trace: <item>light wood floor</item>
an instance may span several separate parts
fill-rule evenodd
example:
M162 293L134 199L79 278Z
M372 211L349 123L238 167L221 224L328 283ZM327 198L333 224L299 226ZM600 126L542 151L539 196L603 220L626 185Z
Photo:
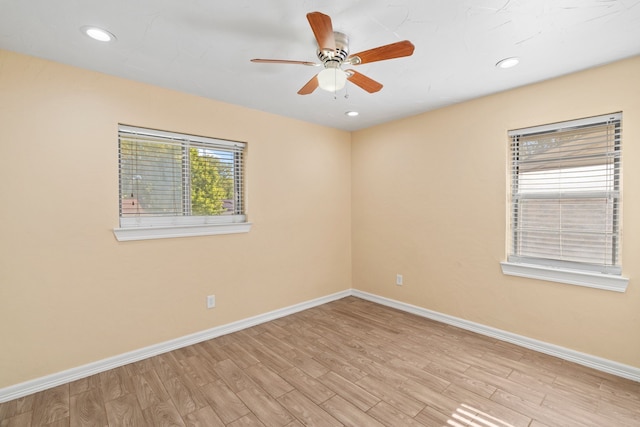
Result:
M274 321L112 370L0 405L0 426L303 426L465 426L488 427L525 426L535 427L570 426L640 426L640 384L596 371L512 345L355 298L350 297Z

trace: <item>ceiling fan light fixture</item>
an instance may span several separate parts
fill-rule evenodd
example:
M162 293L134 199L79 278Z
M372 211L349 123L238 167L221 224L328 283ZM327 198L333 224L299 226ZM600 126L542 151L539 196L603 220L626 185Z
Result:
M336 67L336 68L330 67L332 68L326 68L320 72L317 76L318 84L321 89L331 92L335 92L343 89L346 84L347 78L345 72L341 69Z

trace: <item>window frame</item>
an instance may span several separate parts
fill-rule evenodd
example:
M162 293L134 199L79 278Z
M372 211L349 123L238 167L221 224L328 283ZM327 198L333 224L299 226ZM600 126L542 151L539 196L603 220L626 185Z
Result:
M228 234L249 232L252 224L248 222L245 210L246 190L244 175L245 171L244 162L238 160L234 153L234 206L239 206L234 214L199 216L190 214L167 216L122 216L122 205L121 184L122 174L119 166L118 176L119 195L118 199L119 213L119 226L113 229L114 235L118 241L125 241ZM211 144L211 149L224 150L226 146L230 152L239 153L242 158L246 157L246 143L158 130L118 124L118 135L119 165L121 160L120 143L122 136L152 138L158 141L165 140L169 143L179 146L186 152L192 143L202 147ZM190 182L180 181L185 191L189 188Z
M598 265L555 259L544 259L514 254L514 248L518 244L517 229L513 213L517 211L519 207L514 196L514 188L518 187L519 174L514 161L514 148L510 148L508 166L508 201L507 218L506 261L500 262L503 274L582 286L621 292L625 292L628 284L628 278L622 277L622 270L620 260L620 242L621 230L619 219L621 212L621 183L622 173L620 156L614 160L614 169L613 180L615 188L611 193L617 193L613 201L613 206L610 220L614 225L613 244L617 246L612 250L616 261L615 265ZM614 113L605 115L515 130L508 132L510 144L514 144L514 139L519 137L557 131L564 132L584 127L601 125L612 121L619 126L622 120L622 113ZM618 133L616 137L616 150L620 150L621 138ZM540 198L544 199L545 192L541 192ZM549 194L555 194L552 190Z

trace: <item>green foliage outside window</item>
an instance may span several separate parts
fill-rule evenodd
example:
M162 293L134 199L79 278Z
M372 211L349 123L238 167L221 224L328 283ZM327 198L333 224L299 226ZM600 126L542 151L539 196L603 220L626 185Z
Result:
M191 147L187 149L181 145L133 141L121 137L120 144L120 155L122 211L122 216L179 216L183 215L208 216L233 213L234 195L234 153Z
M232 164L221 162L219 158L208 155L202 155L197 148L190 148L189 150L191 181L191 207L192 215L219 215L228 210L224 207L225 200L233 200L233 185Z

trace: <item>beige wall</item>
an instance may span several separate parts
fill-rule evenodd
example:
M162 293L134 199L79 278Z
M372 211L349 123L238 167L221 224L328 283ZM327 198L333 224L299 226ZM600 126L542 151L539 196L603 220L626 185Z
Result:
M640 367L640 293L637 283L640 248L640 174L640 57L351 134L0 50L0 193L3 203L0 222L0 388L39 377L353 287L398 300L631 365ZM623 273L632 279L626 294L503 276L498 263L505 258L507 130L623 110L624 213ZM118 223L117 123L248 141L248 214L254 228L246 234L117 243L111 231ZM218 307L207 311L204 297L215 293ZM395 273L404 274L405 286L395 287Z
M352 139L352 206L353 288L379 295L637 367L640 361L640 184L640 56L618 63L479 99L354 133ZM502 275L499 263L505 256L508 130L609 113L623 110L623 274L631 279L626 294ZM396 273L404 274L404 286L395 286Z
M0 388L53 373L350 288L350 133L339 131L16 54L0 50L0 288ZM111 230L118 225L117 123L244 141L248 142L247 170L248 214L254 229L245 234L117 243ZM206 310L207 294L216 294L217 308Z

